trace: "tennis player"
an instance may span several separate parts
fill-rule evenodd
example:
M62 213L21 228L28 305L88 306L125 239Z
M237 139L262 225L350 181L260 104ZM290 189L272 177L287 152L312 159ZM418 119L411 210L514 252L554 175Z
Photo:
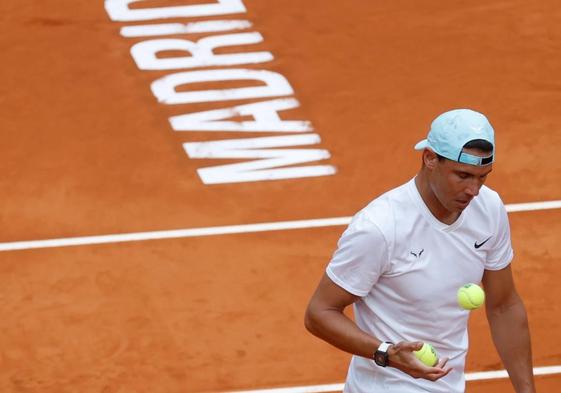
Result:
M484 184L492 169L495 158L494 130L485 115L468 109L458 109L443 113L433 121L427 138L416 145L414 149L422 151L422 166L416 176L406 183L378 197L354 216L352 221L339 240L337 248L307 308L304 324L310 332L331 344L354 355L350 363L344 391L348 393L413 393L418 392L459 393L465 390L464 366L468 345L467 325L469 312L457 306L456 291L466 283L482 283L486 294L486 312L495 345L517 393L535 393L532 369L531 345L526 310L514 284L511 267L513 257L507 213L499 195ZM412 352L421 349L423 341L432 344L440 356L436 366L429 367L420 362ZM342 311L352 303L354 311L354 322Z

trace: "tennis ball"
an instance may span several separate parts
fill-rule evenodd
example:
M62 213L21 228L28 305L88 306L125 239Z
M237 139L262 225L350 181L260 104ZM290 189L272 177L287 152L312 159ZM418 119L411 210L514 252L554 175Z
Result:
M485 293L481 287L473 283L469 283L459 288L457 295L457 300L460 307L466 310L473 310L478 308L484 303L485 299Z
M437 364L438 359L438 355L436 351L432 345L427 343L423 343L423 345L421 349L417 351L414 351L415 356L423 363L427 366L432 367Z

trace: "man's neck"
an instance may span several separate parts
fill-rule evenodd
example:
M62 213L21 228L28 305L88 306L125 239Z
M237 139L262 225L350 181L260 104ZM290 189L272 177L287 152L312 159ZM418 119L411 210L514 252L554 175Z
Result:
M459 217L461 213L457 212L452 212L448 210L443 206L435 195L430 186L429 181L425 173L421 170L415 178L415 184L424 203L435 218L445 224L450 225L454 223Z

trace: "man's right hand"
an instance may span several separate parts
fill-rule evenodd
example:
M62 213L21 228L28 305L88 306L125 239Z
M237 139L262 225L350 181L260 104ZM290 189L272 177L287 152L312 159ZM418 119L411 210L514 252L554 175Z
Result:
M420 378L435 381L447 375L453 369L445 366L449 358L439 359L437 364L433 367L429 367L425 365L417 358L413 352L421 349L424 343L420 342L407 342L403 341L391 346L388 350L389 361L388 365L398 369L415 378Z

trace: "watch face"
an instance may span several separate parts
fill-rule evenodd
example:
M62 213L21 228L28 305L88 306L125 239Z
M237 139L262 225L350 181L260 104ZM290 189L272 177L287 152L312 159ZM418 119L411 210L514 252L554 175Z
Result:
M387 357L388 357L387 353L386 353L378 351L375 354L374 359L376 364L382 367L386 367L387 365Z

